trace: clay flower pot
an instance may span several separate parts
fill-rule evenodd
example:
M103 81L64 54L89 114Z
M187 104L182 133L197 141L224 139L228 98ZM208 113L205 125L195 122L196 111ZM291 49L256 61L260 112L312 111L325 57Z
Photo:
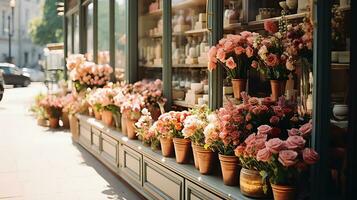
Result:
M191 144L190 146L191 141L189 139L179 138L173 138L174 147L175 151L176 158L176 162L180 164L184 164L188 162L189 161L190 149Z
M102 116L101 117L101 112L95 109L93 109L95 118L98 120L101 120Z
M199 164L197 152L196 148L200 147L198 146L200 145L196 145L192 142L191 144L193 153L193 157L194 163L196 169L199 169Z
M63 124L62 127L67 129L70 128L68 113L64 112L63 111L61 118Z
M270 80L271 85L272 99L275 101L277 101L279 97L285 94L285 89L286 81L284 80Z
M106 125L111 126L112 126L114 121L113 120L113 114L112 112L107 110L103 110L102 113L102 120Z
M261 175L260 176L259 171L242 168L240 172L240 189L242 194L246 196L256 198L261 198L266 197L268 196L264 193L263 186L264 186Z
M287 186L271 184L271 185L273 192L274 200L294 200L295 198L295 196L296 188L291 186Z
M231 80L234 94L234 98L239 99L241 98L241 92L245 91L247 82L247 79L233 79Z
M53 129L56 128L60 127L59 126L59 119L57 118L50 117L49 120L49 127Z
M215 154L209 149L205 149L205 148L200 146L196 146L197 155L198 159L199 166L199 170L201 174L210 174L212 170L214 163Z
M126 123L127 119L127 118L125 114L123 114L121 118L121 130L124 135L127 135L127 121Z
M224 155L219 154L219 158L221 166L223 180L224 184L230 186L234 186L238 184L238 179L239 161L238 157L234 156L230 156Z
M126 120L127 131L127 135L129 139L135 139L137 138L135 128L135 122L137 122L128 118Z
M79 138L79 129L78 122L77 118L73 115L69 115L70 128L72 135L72 137L73 141L78 142Z
M172 138L170 138L164 137L166 138L160 137L160 141L162 154L164 157L170 157L172 156L174 151L174 147Z

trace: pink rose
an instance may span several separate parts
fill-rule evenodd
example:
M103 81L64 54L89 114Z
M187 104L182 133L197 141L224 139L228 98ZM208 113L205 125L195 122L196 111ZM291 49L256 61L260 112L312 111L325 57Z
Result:
M215 57L217 53L217 48L214 46L210 48L208 52L208 57Z
M258 134L266 134L266 135L270 133L271 133L272 128L268 125L262 125L257 128L258 132Z
M269 120L270 123L274 125L278 124L280 120L280 118L276 116L272 116Z
M235 54L238 55L242 55L240 54L244 53L245 49L243 47L239 46L234 49L235 50Z
M302 138L304 137L298 136L289 136L285 143L286 143L286 147L289 149L296 150L303 149L305 145L306 141Z
M259 150L256 156L256 159L259 161L266 162L270 161L272 154L267 148L262 148L264 149Z
M294 128L293 128L289 130L288 131L288 135L291 136L296 136L300 135L300 133L298 129Z
M216 69L217 65L215 62L209 61L207 66L209 71L214 71L212 70Z
M221 62L225 62L226 55L225 51L221 48L219 49L218 49L217 53L217 57Z
M274 54L270 53L267 57L265 61L268 66L270 67L274 67L278 65L279 63L278 57Z
M279 152L279 157L278 159L281 164L286 167L289 167L297 163L297 159L296 159L298 155L298 153L292 150L283 150Z
M252 33L248 31L244 31L239 34L244 38L247 38L251 36L252 34Z
M284 148L284 142L278 138L274 138L269 140L265 143L267 149L272 153L280 153L278 152Z
M305 138L309 137L311 135L312 129L312 123L307 123L303 125L299 128L300 133L301 131L301 136Z
M248 58L252 57L254 54L254 52L253 47L252 49L249 45L245 50L246 54Z
M237 67L237 65L234 61L232 57L231 57L227 59L226 64L228 68L232 70L233 69Z
M319 158L318 153L314 150L310 148L305 148L302 153L303 154L303 158L305 162L306 163L310 165L315 164L317 162Z
M278 28L276 24L273 20L265 20L264 23L264 29L270 33L271 34L273 34L277 32L278 30Z
M227 41L224 45L224 49L226 52L230 52L231 51L234 49L234 45L232 41Z
M235 155L238 157L242 156L245 150L245 146L241 145L239 146L235 149Z
M255 135L253 134L251 134L245 139L244 143L246 144L250 144L255 141Z
M251 67L255 69L258 68L259 65L257 61L252 61Z

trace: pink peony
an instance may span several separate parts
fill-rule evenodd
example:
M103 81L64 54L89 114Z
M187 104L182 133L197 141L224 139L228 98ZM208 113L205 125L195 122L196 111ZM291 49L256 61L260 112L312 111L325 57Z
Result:
M264 29L270 33L271 34L273 34L277 32L278 30L278 28L276 24L273 20L265 20L264 23Z
M289 130L288 131L288 135L291 136L296 136L300 135L300 131L298 129L294 128L293 128Z
M224 50L225 49L219 48L217 52L217 60L218 58L221 62L225 62L226 56L226 54Z
M272 128L268 125L262 125L257 128L258 132L258 134L266 134L266 135L271 133Z
M292 150L283 150L279 152L279 157L278 159L281 164L286 167L289 167L297 163L297 159L298 153Z
M312 123L307 123L303 125L299 128L300 133L301 131L301 136L305 138L309 137L311 135L312 129Z
M266 162L270 161L271 157L272 157L272 153L266 148L262 148L264 149L259 150L256 156L256 159L259 161Z
M232 70L233 69L237 67L237 64L235 63L233 58L231 57L227 59L226 64L228 68Z
M269 67L275 67L279 64L279 60L277 56L274 54L270 53L267 57L265 61L266 63Z
M274 138L272 139L271 139L265 143L266 147L271 153L275 153L275 154L282 150L284 147L284 142L278 138Z
M234 49L235 50L235 54L238 55L242 55L240 54L244 53L245 49L243 47L239 46Z
M302 151L303 157L303 158L305 162L306 163L310 165L315 164L317 162L319 158L318 153L314 150L310 148L306 148Z
M296 150L303 149L305 145L306 141L302 138L304 137L298 136L289 136L285 143L285 144L288 149Z
M254 52L253 47L252 49L249 45L245 50L246 54L248 58L252 57L254 54Z

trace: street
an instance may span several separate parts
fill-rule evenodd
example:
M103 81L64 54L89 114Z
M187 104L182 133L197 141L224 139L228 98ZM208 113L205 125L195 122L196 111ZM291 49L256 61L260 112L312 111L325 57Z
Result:
M40 83L32 83L28 88L9 88L5 89L4 97L0 104L0 199L19 200L72 200L82 199L89 200L116 199L131 200L140 199L137 194L79 145L72 143L71 135L69 131L60 129L53 131L48 128L38 126L35 119L29 111L32 102L35 95L41 91L46 92L45 86Z

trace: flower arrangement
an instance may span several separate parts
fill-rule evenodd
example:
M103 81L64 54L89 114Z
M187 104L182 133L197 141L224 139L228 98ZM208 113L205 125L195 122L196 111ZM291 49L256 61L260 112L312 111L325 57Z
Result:
M115 104L120 106L120 111L121 113L126 115L129 119L134 120L138 120L140 117L142 108L144 107L143 98L140 94L128 94L124 95L122 94L118 94L118 95L114 97Z
M140 136L144 144L150 144L152 136L152 132L149 131L153 123L153 120L149 111L145 108L141 110L141 116L137 122L135 123L135 127L137 134L137 136Z
M208 123L208 121L207 117L210 113L211 112L208 107L207 105L203 105L190 110L190 115L186 117L186 118L183 123L184 129L183 127L182 131L184 138L188 138L195 144L200 146L204 146L205 143L204 130Z
M184 122L186 118L190 115L189 112L185 111L180 112L174 111L170 111L170 112L162 114L159 118L156 126L159 136L159 137L166 138L184 138L182 131L184 127Z
M62 111L63 106L61 100L61 98L54 95L48 95L42 99L39 104L40 104L40 106L44 107L50 119L51 118L60 118Z

